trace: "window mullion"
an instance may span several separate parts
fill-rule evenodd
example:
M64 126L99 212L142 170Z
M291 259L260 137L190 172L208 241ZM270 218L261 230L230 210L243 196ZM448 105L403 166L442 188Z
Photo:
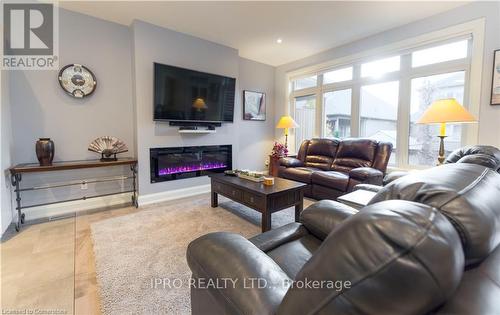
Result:
M397 131L396 150L397 156L396 165L403 168L408 165L409 138L410 118L411 90L411 80L410 76L411 68L411 54L402 55L401 64L401 72L399 88L399 101L398 108Z
M355 64L353 67L353 79L354 84L352 85L351 104L351 137L359 137L360 133L360 94L361 86L360 81L361 69L360 64Z
M323 105L323 93L322 89L323 83L323 74L319 75L318 76L318 89L316 95L316 112L315 133L314 131L315 137L322 137L323 115L324 106Z

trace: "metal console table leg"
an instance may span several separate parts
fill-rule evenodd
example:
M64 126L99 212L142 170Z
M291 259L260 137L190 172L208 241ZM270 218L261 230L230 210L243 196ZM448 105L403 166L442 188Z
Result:
M137 164L132 164L134 165L130 165L130 169L132 173L132 177L133 193L131 198L132 200L132 205L138 208L138 202L136 185L137 169Z
M21 198L20 183L22 179L22 175L18 173L11 175L11 182L14 187L15 187L16 199L16 208L18 215L18 219L15 226L16 231L19 232L20 228L21 228L21 224L24 224L25 219L25 215L26 214L22 213Z

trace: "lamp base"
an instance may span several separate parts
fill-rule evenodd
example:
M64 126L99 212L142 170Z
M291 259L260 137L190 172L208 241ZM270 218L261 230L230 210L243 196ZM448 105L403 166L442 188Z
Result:
M285 149L288 150L287 144L288 140L288 133L285 133ZM286 157L288 154L285 154Z
M443 164L445 160L444 140L447 136L438 136L439 139L440 137L440 143L438 157L438 166Z

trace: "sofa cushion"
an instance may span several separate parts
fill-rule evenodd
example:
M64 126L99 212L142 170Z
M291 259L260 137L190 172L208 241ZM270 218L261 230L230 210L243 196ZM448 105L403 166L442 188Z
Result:
M372 166L377 148L377 142L370 139L345 139L340 142L336 156L333 162L332 169L336 171L347 172L354 168L361 167L370 167Z
M349 176L344 173L333 171L317 171L312 174L312 183L336 189L342 191L347 191L349 180Z
M483 166L488 167L496 171L500 170L500 150L496 147L484 145L475 145L471 146L466 146L458 149L449 154L444 163L467 163L483 165Z
M299 167L304 166L304 163L300 160L296 158L290 157L279 158L279 163L281 166L288 167Z
M480 265L474 268L468 268L464 273L459 286L453 295L443 306L432 314L438 315L463 314L500 314L500 304L498 300L500 296L500 246L497 247Z
M320 240L324 240L329 234L331 232L344 221L358 212L358 210L342 203L330 200L323 200L316 202L301 212L300 217L300 222L306 227L308 231Z
M312 256L321 244L322 241L312 235L308 235L286 243L266 253L269 256L274 260L292 280L304 265Z
M332 163L334 159L331 157L316 155L314 155L310 156L310 155L306 157L306 166L311 167L312 167L324 170L330 170Z
M319 168L325 170L329 170L333 161L334 160L338 145L338 140L332 139L313 139L309 141L307 149L307 154L305 158L306 166L311 167Z
M436 208L448 218L461 237L467 265L472 265L481 261L489 255L500 243L500 175L492 170L479 165L464 163L453 163L411 173L392 182L383 188L369 203L375 203L383 200L400 199L423 203Z
M421 204L398 200L391 200L368 206L345 221L331 232L311 258L294 278L297 284L315 281L324 283L331 281L340 285L336 288L324 286L318 287L293 286L287 292L276 314L426 314L442 304L457 288L464 270L464 258L458 235L448 220L437 209Z
M338 140L334 139L324 139L314 138L316 139L309 140L309 144L307 148L307 155L312 155L312 156L316 155L321 156L335 157L335 156L339 142Z
M311 177L313 173L314 172L319 171L321 170L317 168L307 167L297 167L295 168L287 168L280 171L280 176L284 178L301 182L309 184L311 183Z
M392 143L388 142L378 142L376 151L373 163L371 167L379 170L384 173L386 172L389 161L392 151L393 147Z
M297 154L297 159L298 159L304 162L306 157L309 144L309 140L304 140L300 146L298 151Z

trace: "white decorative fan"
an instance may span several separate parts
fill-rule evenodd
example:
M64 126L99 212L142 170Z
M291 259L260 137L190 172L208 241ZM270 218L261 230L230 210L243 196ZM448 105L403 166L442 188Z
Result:
M119 139L115 137L109 136L104 136L96 139L91 142L88 148L89 151L95 152L101 154L101 161L117 161L116 154L125 152L129 151L125 143Z

